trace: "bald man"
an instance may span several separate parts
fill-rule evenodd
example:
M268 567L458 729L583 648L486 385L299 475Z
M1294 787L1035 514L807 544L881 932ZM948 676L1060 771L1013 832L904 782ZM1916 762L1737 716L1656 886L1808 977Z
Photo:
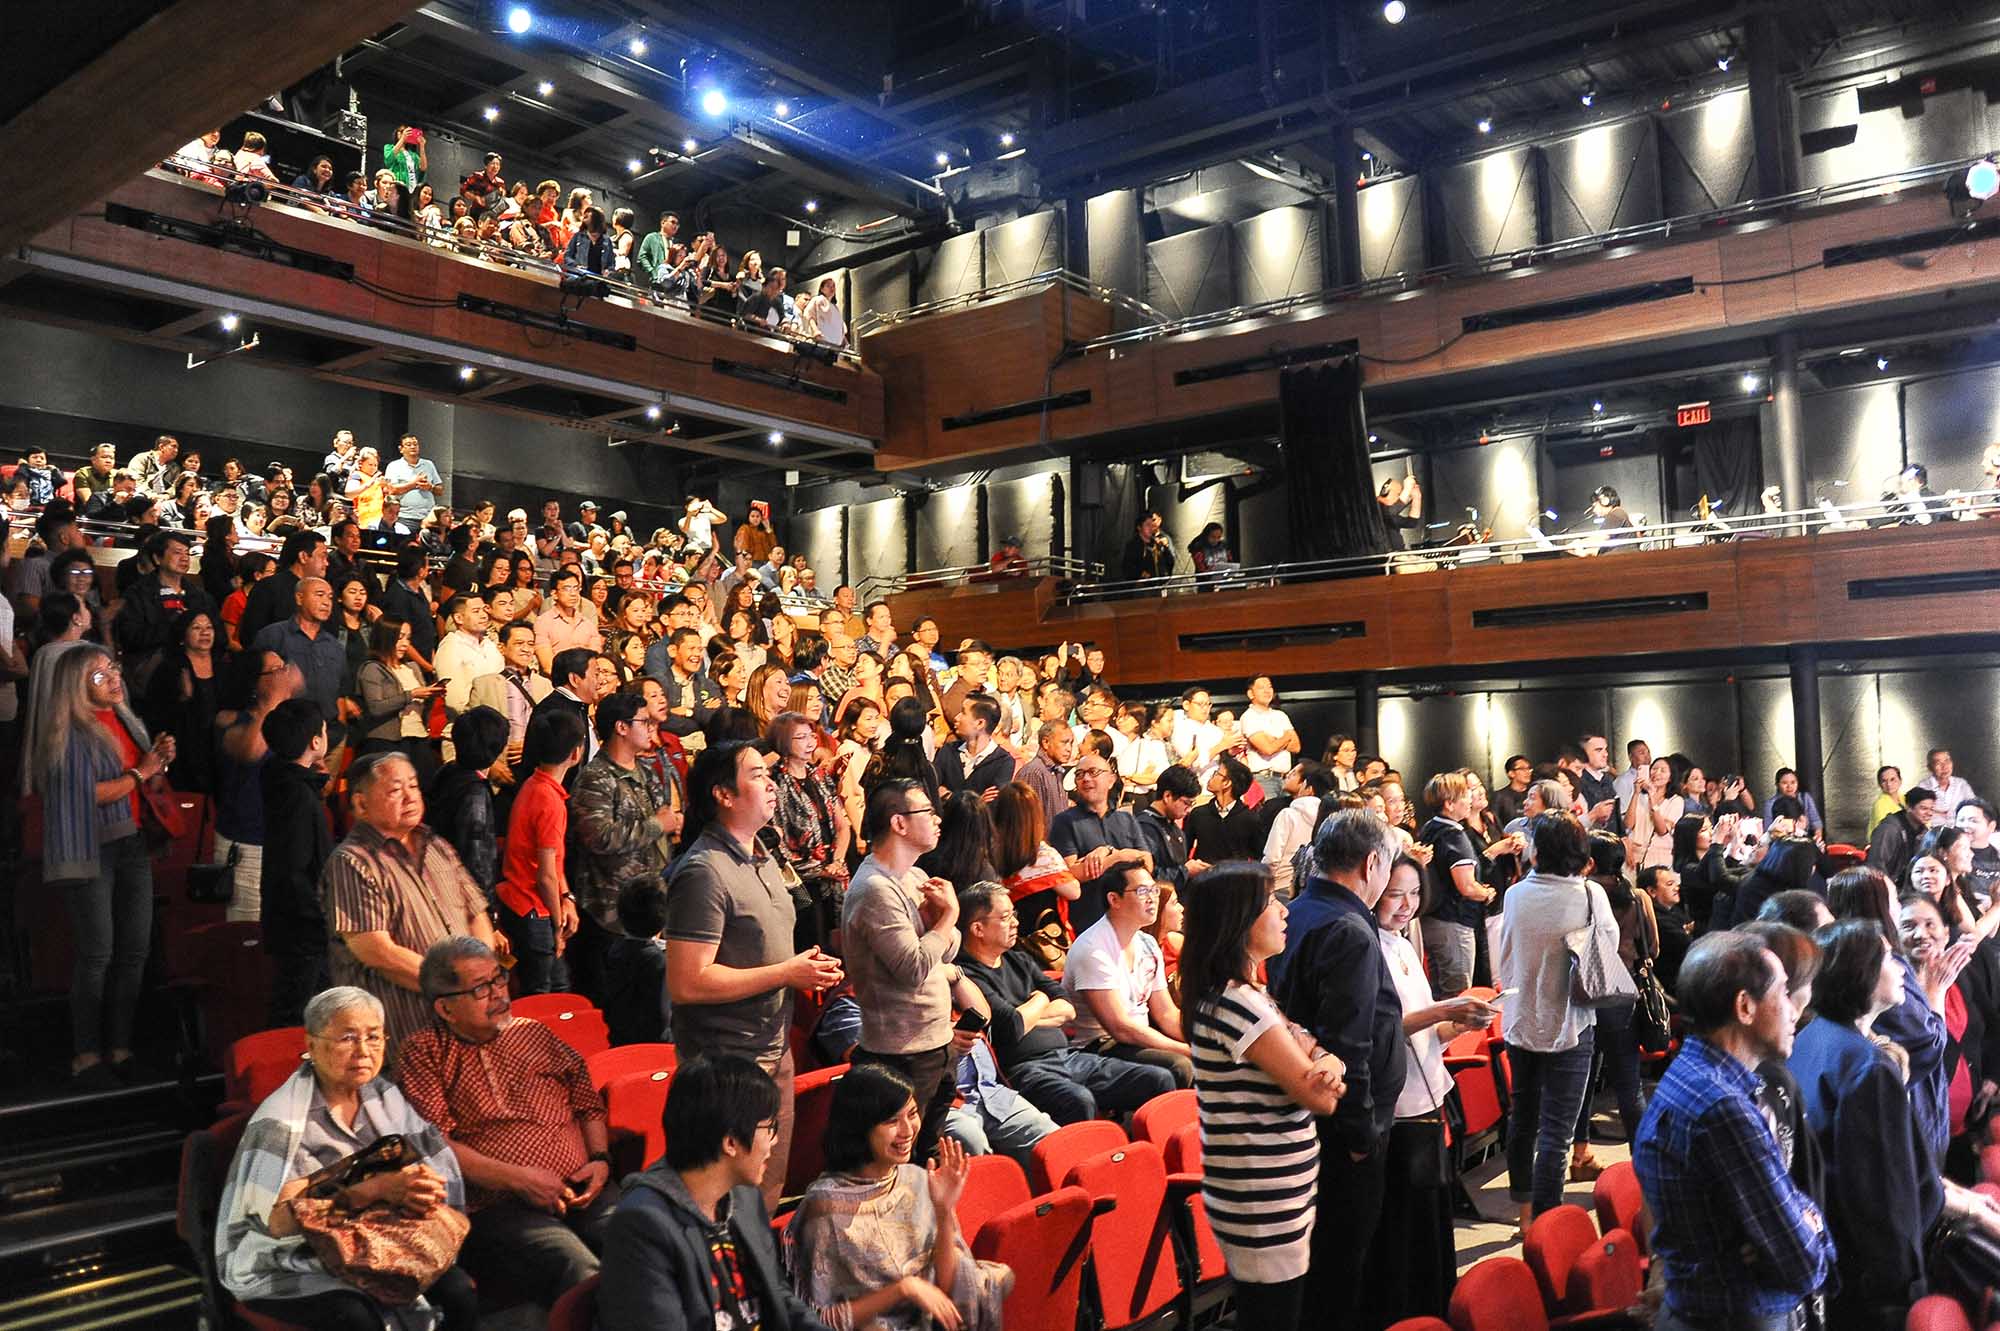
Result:
M347 723L360 713L356 701L340 694L346 661L345 648L327 626L334 610L332 586L320 576L301 577L294 591L294 616L268 625L259 631L253 641L253 649L275 652L283 661L298 668L305 684L301 695L317 703L329 721L328 748L338 745L344 737Z

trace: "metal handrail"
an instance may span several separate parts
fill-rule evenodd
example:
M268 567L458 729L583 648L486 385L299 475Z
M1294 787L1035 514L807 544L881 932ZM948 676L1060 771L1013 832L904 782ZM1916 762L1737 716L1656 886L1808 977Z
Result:
M1074 604L1131 597L1233 589L1376 575L1436 571L1530 555L1590 555L1633 550L1682 548L1744 537L1811 535L1862 529L1877 521L1905 516L1907 502L1891 497L1839 506L1825 500L1811 508L1726 518L1719 517L1611 530L1584 528L1545 536L1531 524L1529 536L1358 556L1237 567L1221 572L1180 572L1156 578L1074 584L1062 592L1061 601ZM1930 523L2000 515L2000 487L1923 497Z
M997 571L988 563L913 571L905 573L871 576L857 586L857 598L865 603L884 595L977 581L1009 581L1014 579L1052 577L1066 580L1099 577L1106 571L1103 564L1065 556L1023 557L1019 564Z
M1164 322L1170 317L1136 297L1093 282L1065 268L1057 267L1005 282L935 299L895 311L867 311L858 319L854 329L857 339L882 327L896 325L911 319L983 302L1021 291L1056 284L1079 294L1120 306L1154 322Z
M630 307L673 318L691 318L752 337L780 341L795 349L807 349L858 364L857 334L840 346L775 330L756 331L739 326L731 317L708 312L709 305L690 312L681 302L662 302L649 287L642 287L609 274L588 273L508 246L476 241L470 254L449 227L431 228L394 214L355 207L346 197L296 189L290 185L216 165L203 167L168 157L155 169L163 175L222 187L255 182L268 191L270 201L310 213L333 216L420 243L459 259L475 258L560 281L579 279L606 287L600 298L616 297ZM440 208L448 205L450 196L445 196Z

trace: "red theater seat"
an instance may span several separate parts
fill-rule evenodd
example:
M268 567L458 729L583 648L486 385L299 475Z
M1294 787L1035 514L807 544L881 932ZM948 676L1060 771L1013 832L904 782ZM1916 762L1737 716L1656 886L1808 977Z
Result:
M1002 1324L1009 1331L1074 1331L1078 1324L1082 1277L1093 1241L1093 1200L1081 1187L1067 1187L1017 1204L989 1218L972 1241L973 1252L978 1258L1006 1263L1014 1272L1015 1284L1004 1302Z
M1078 1185L1093 1199L1114 1201L1112 1210L1098 1217L1092 1229L1091 1269L1105 1331L1119 1331L1157 1321L1182 1297L1183 1287L1173 1242L1172 1210L1167 1203L1167 1177L1159 1148L1148 1142L1132 1142L1086 1158L1070 1168L1064 1183Z
M1071 1169L1078 1161L1127 1144L1126 1134L1118 1125L1104 1120L1087 1120L1063 1126L1034 1144L1028 1180L1037 1193L1045 1193L1062 1184Z
M1534 1275L1525 1262L1509 1257L1491 1257L1480 1262L1459 1278L1449 1302L1449 1322L1454 1331L1548 1331L1549 1322Z
M636 1043L603 1050L585 1057L593 1083L601 1089L616 1078L636 1072L673 1071L677 1066L676 1046L668 1043Z
M1010 1157L997 1153L969 1158L967 1182L955 1209L961 1233L970 1241L976 1238L986 1222L994 1216L1032 1200L1026 1176L1019 1164Z

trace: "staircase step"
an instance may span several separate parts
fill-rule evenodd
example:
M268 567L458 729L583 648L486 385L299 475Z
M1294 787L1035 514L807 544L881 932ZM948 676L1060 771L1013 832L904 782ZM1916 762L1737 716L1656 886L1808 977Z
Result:
M199 1321L200 1282L186 1270L170 1265L150 1262L124 1269L102 1269L54 1283L46 1282L32 1292L12 1293L0 1304L0 1331L83 1331L120 1326L139 1326L167 1331L196 1328Z
M0 1289L16 1288L16 1282L102 1263L119 1255L145 1251L173 1255L179 1243L175 1230L177 1185L163 1183L44 1205L0 1216Z
M96 1132L58 1140L0 1158L0 1215L81 1194L92 1195L142 1184L176 1181L185 1130L172 1126L138 1124L120 1133Z

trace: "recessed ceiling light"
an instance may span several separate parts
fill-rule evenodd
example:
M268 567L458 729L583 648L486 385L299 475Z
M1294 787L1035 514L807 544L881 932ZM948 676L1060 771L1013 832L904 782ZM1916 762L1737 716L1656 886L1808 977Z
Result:
M458 372L459 378L463 381L469 381L473 379L475 375L475 371L473 367L469 365L460 365Z
M681 147L684 154L693 155L698 150L698 144L693 138L687 138L682 141Z
M1725 50L1717 59L1717 69L1726 73L1730 68L1734 58L1734 50Z
M1368 435L1368 443L1372 445L1379 442L1379 435L1373 432Z
M1360 153L1360 160L1363 162L1372 162L1373 158L1372 152L1363 149Z
M949 166L951 160L949 152L939 151L935 156L934 160L936 165L940 167L945 167Z
M804 209L809 215L817 212L819 206L816 200L809 200L804 203Z
M514 6L507 13L506 22L509 30L518 35L527 33L533 25L533 14L524 6Z
M708 116L719 117L726 113L728 106L727 96L720 89L710 88L702 93L700 103L702 109Z
M1760 380L1755 373L1745 372L1741 379L1741 387L1744 392L1753 392L1758 388Z
M500 114L498 106L488 105L482 111L483 118L490 123L496 120Z
M1585 89L1580 95L1581 104L1587 108L1593 106L1598 91L1592 86Z
M1878 371L1886 371L1889 366L1890 362L1888 357L1884 355L1878 355L1875 362Z
M1481 117L1477 123L1478 132L1482 134L1490 134L1492 127L1492 122L1490 118L1486 117Z
M1392 25L1401 24L1407 15L1407 6L1404 0L1389 0L1383 5L1382 14L1384 20Z
M641 160L637 158L633 158L628 160L627 166L630 173L637 174L643 169L643 164Z
M767 436L767 442L773 446L780 446L784 444L785 440L785 436L783 432L773 430Z
M233 313L225 313L219 320L220 327L226 332L235 332L239 325L239 317Z
M774 107L774 113L775 117L782 119L790 115L791 109L788 103L781 100L776 103Z
M650 420L655 421L659 420L661 416L661 408L657 404L646 406L645 416Z
M635 37L628 42L627 48L629 53L635 57L643 57L647 52L647 43L643 38Z
M1604 403L1600 400L1594 400L1591 405L1592 414L1602 414L1604 411Z
M1002 147L1010 148L1014 146L1016 139L1014 134L1010 132L1003 132L1000 137L999 141Z
M547 80L542 80L537 83L537 94L541 97L546 98L552 95L554 91L554 86L552 82Z

